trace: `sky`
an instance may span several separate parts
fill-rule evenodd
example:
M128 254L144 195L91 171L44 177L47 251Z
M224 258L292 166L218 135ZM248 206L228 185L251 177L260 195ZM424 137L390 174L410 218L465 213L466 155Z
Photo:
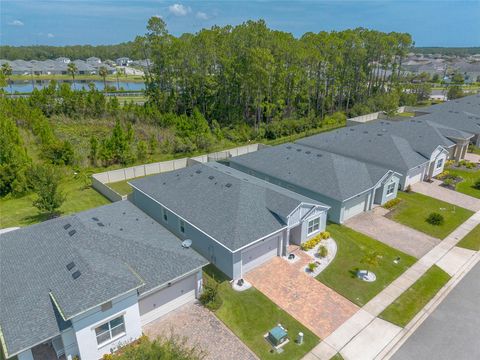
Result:
M241 1L225 0L209 1L115 0L0 0L0 45L35 45L114 44L131 40L144 33L147 20L153 16L160 16L166 21L169 32L175 35L192 32L215 25L239 24L247 20L264 19L270 28L290 32L299 37L306 32L341 30L349 28L362 27L388 32L393 31L411 33L417 46L480 46L480 0L459 1L435 0L386 0L364 1L359 0L313 1Z

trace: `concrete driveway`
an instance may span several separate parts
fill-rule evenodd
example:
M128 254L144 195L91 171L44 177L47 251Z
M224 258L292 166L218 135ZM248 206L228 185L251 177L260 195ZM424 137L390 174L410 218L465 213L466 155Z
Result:
M299 269L294 265L279 257L276 257L249 272L244 276L246 280L268 297L276 304L318 336L323 339L329 335L360 309L348 300Z
M412 185L413 191L441 200L454 205L468 209L475 212L480 210L480 199L475 198L459 192L445 188L440 185L441 181L434 179L432 183L424 182L419 182Z
M198 303L191 302L161 318L146 325L143 329L145 334L152 339L159 337L168 337L173 334L181 338L185 338L188 346L201 349L206 355L205 359L212 360L228 360L232 359L247 360L255 360L259 358L251 352L245 344L238 338L211 312Z
M389 211L380 207L376 207L372 211L360 214L346 221L345 225L355 230L371 237L399 250L404 252L417 258L421 257L431 250L435 246L440 243L440 240L391 220L383 216Z

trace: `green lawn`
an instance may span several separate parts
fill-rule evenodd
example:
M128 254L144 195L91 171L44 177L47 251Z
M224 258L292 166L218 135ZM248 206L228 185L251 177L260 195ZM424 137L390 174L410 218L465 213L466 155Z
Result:
M460 247L477 251L480 251L480 225L477 225L474 229L469 232L456 246Z
M472 211L417 193L398 192L398 197L403 200L388 214L388 217L400 223L420 231L437 238L443 239L447 236L460 225L468 219L473 213ZM432 211L442 214L444 218L444 224L440 225L432 225L426 222L426 219Z
M415 316L435 295L449 280L450 276L434 264L429 270L380 314L381 318L404 328Z
M45 215L40 215L37 209L32 204L35 198L35 194L30 194L19 198L4 198L0 199L0 228L19 226L24 226L46 220ZM83 182L71 176L64 180L61 187L66 196L66 200L60 209L63 215L78 212L110 203L110 201L91 187L86 188Z
M133 179L128 179L130 180L126 180L118 182L111 183L105 184L109 187L121 195L127 195L131 193L132 192L132 188L131 187L127 182L133 180ZM139 179L140 178L136 178L134 179Z
M225 323L251 350L257 354L260 359L270 359L289 360L300 359L315 346L319 342L319 338L271 301L257 289L252 288L243 292L237 292L232 289L230 284L213 266L209 265L204 272L205 280L212 280L211 274L215 274L215 279L220 280L219 292L223 302L220 308L215 313L219 319ZM290 342L283 347L284 351L280 354L270 353L271 347L262 336L279 323L285 327L290 335ZM301 345L297 345L294 340L299 331L304 333L304 343Z
M415 113L413 112L404 112L400 113L397 113L396 116L405 117L414 117L415 115Z
M363 306L401 274L415 262L415 258L347 227L335 224L328 224L327 229L331 234L332 238L337 242L338 250L336 257L330 265L321 273L317 277L317 279L359 306ZM360 269L365 269L366 265L361 263L365 255L377 251L381 256L378 267L370 269L376 274L377 278L376 282L365 282L357 278L356 271ZM398 257L402 260L396 265L393 260Z
M447 170L450 174L462 177L464 180L456 185L456 191L463 193L470 196L475 197L480 199L480 190L473 187L476 180L480 179L480 171L473 171L456 169L455 167L452 167Z
M340 353L338 353L331 358L329 359L332 360L344 360L344 359Z

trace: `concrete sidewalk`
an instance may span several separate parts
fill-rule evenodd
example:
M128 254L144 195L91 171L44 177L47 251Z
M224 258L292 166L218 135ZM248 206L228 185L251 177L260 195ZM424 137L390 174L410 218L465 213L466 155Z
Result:
M455 245L477 225L480 224L480 211L478 211L440 243L420 259L415 264L402 274L347 321L312 350L304 359L311 360L328 360L338 352L347 360L368 359L376 359L383 350L397 339L404 329L383 320L376 318L379 314L423 275L431 266L435 264L454 276L461 274L465 265L479 257L479 253L472 251L456 248Z

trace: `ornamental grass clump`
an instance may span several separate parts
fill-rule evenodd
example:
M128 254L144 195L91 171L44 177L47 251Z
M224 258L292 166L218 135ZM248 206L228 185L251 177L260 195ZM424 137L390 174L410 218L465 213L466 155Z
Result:
M429 215L426 220L429 224L436 226L439 226L443 224L444 223L444 219L443 215L434 212L434 213L429 214Z

